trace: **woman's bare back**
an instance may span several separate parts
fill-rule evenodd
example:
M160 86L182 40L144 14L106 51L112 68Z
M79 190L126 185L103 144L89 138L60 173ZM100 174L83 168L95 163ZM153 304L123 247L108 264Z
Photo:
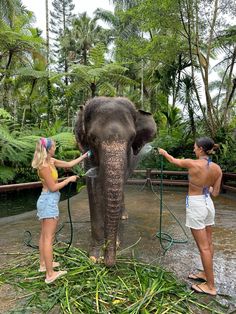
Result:
M220 188L220 183L222 175L222 172L219 166L213 162L207 159L198 159L193 162L189 168L189 195L196 195L203 194L211 187L214 189L212 190L216 193L212 193L214 196L217 192L216 196L217 195Z

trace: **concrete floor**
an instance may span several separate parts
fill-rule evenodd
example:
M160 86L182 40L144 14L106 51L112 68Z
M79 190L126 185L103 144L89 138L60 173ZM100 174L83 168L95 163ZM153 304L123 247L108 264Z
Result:
M162 231L167 232L176 239L181 240L186 238L182 230L167 208L167 206L181 223L188 236L188 242L183 244L175 244L163 256L163 250L160 246L160 242L156 235L159 229L160 206L159 197L159 191L155 195L149 187L141 191L141 186L126 186L125 201L129 215L129 219L125 221L121 221L120 228L121 237L120 235L121 244L118 253L124 256L134 256L139 259L149 263L159 264L175 273L177 277L191 285L191 281L187 279L187 275L191 272L201 268L200 260L197 248L190 233L189 229L185 227L185 201L186 191L165 190L163 194L163 200L166 205L163 209L163 220ZM231 311L236 309L236 198L227 194L220 196L214 200L216 211L216 224L213 233L215 251L214 264L216 284L219 295L215 298L224 305L229 305ZM29 229L33 236L33 241L36 245L39 233L39 224L36 218L36 211L19 215L0 219L0 237L1 241L0 252L0 261L1 265L6 263L15 256L11 253L24 252L32 250L23 244L24 232ZM87 194L85 188L81 193L71 198L71 210L74 230L73 245L81 248L87 250L89 245L90 237L90 226ZM60 209L61 213L60 222L66 224L58 236L58 240L69 240L70 236L70 224L68 223L67 202L60 202ZM5 293L5 303L1 301L2 309L11 304L11 293ZM8 313L1 310L0 304L0 313Z

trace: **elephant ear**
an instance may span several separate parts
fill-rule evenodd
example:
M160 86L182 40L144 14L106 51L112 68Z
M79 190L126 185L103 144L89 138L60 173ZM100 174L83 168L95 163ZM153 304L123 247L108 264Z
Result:
M79 109L81 110L79 110L75 125L75 130L74 128L76 140L78 144L79 148L81 151L85 151L87 149L88 145L85 132L84 117L84 106L80 106Z
M156 124L151 113L143 111L144 110L138 110L137 112L137 116L135 124L136 130L136 135L133 142L132 146L134 154L135 155L137 155L142 148L146 143L151 142L154 138L156 133L157 127L156 129Z

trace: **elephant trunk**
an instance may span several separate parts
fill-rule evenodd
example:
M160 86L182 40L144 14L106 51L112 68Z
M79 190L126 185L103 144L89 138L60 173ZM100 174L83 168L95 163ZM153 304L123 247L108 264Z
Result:
M103 156L104 158L101 166L102 166L104 172L103 191L104 195L105 219L104 233L105 239L105 246L104 261L106 266L113 266L116 261L116 244L118 229L119 222L121 215L121 207L123 192L126 163L127 147L127 143L120 141L113 142L103 142L102 145Z

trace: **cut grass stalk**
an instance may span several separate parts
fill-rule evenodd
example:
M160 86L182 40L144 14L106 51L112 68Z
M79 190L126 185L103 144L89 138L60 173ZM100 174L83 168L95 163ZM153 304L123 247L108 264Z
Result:
M7 283L13 285L22 289L23 293L29 292L23 307L22 313L34 313L35 309L39 312L47 313L52 310L60 308L62 313L113 313L140 314L155 313L159 314L168 313L194 313L194 309L201 310L203 309L212 313L222 314L219 304L210 306L204 302L196 301L196 295L191 292L186 286L175 278L173 274L157 266L145 264L134 259L119 258L115 267L111 268L107 268L102 264L93 264L89 259L85 252L73 247L64 255L59 255L60 249L57 250L56 256L62 267L68 270L67 275L57 280L51 286L44 283L45 274L38 276L38 256L36 253L24 256L24 259L14 261L13 268L9 263L8 268L2 269L0 277L0 285ZM20 303L17 310L23 306Z

